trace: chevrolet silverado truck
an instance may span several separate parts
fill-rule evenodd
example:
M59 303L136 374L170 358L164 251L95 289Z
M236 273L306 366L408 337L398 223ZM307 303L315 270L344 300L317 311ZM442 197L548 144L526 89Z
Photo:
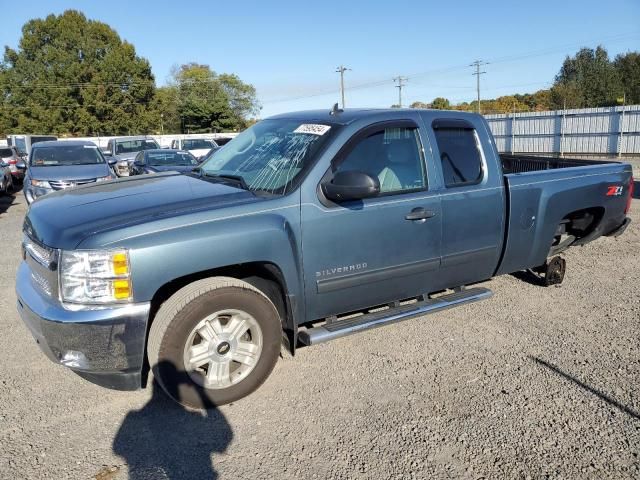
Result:
M145 386L150 372L173 399L192 408L228 403L250 394L265 381L282 352L337 339L350 334L485 299L492 291L477 283L510 272L532 270L547 285L561 282L565 273L564 250L606 236L619 236L628 225L633 182L631 166L624 163L499 155L485 119L471 113L406 109L334 110L279 114L247 129L193 172L131 177L53 193L32 203L24 221L23 258L17 274L17 309L42 350L52 360L101 386L128 391Z

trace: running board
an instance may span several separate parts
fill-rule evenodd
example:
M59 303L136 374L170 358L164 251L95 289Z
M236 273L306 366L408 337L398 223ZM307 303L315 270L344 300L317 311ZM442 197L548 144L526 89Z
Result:
M492 296L492 290L480 287L476 287L459 291L432 299L421 301L355 317L347 320L340 320L317 327L301 330L298 337L302 344L309 346L339 338L362 331L387 325L419 316L428 314L465 304L483 300Z

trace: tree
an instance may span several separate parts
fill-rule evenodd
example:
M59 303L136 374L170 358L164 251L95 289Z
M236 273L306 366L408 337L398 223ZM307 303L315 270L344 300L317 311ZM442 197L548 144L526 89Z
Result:
M445 98L441 97L437 97L431 102L430 106L432 109L445 110L451 109L451 106L449 100Z
M175 67L173 71L173 85L178 94L177 110L181 119L183 132L202 132L232 130L245 128L248 117L259 112L259 107L254 86L243 83L236 75L226 74L219 75L212 71L208 65L202 65L195 63L189 63L179 67Z
M628 53L619 55L615 58L614 63L615 68L620 78L622 93L626 95L626 104L640 104L640 52L630 52Z
M426 109L430 108L429 104L417 101L415 102L413 102L410 106L410 108L422 109Z
M596 49L583 48L579 50L575 57L567 57L556 77L552 92L552 97L557 108L562 108L565 102L573 107L595 107L615 105L617 96L621 93L622 85L617 71L614 65L609 59L607 51L599 45Z
M43 19L32 19L22 27L22 35L17 50L5 46L4 61L0 70L0 83L3 107L0 111L0 126L7 132L52 133L60 135L71 133L81 135L143 133L151 128L148 120L147 107L156 89L148 60L137 56L134 46L120 39L117 33L104 23L87 19L81 12L69 10L60 15L50 15Z

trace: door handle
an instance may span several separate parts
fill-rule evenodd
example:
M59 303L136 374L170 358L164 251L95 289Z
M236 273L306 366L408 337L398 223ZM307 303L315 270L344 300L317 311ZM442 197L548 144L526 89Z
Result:
M416 221L423 224L427 219L432 218L436 216L435 212L431 210L427 210L421 207L411 209L411 212L405 216L405 220Z

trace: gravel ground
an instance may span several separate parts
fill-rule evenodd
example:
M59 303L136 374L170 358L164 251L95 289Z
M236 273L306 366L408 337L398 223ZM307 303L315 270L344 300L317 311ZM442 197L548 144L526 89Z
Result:
M485 283L496 294L489 300L300 350L294 359L282 359L265 385L250 397L204 415L182 410L153 388L131 393L110 391L88 383L44 358L15 311L14 276L19 260L20 227L26 208L22 195L0 198L0 229L4 254L0 258L0 286L5 293L0 299L0 478L110 479L139 478L501 478L640 478L640 365L638 346L640 326L640 254L640 200L634 200L630 229L620 239L605 238L567 253L568 274L563 285L546 289L508 275Z

